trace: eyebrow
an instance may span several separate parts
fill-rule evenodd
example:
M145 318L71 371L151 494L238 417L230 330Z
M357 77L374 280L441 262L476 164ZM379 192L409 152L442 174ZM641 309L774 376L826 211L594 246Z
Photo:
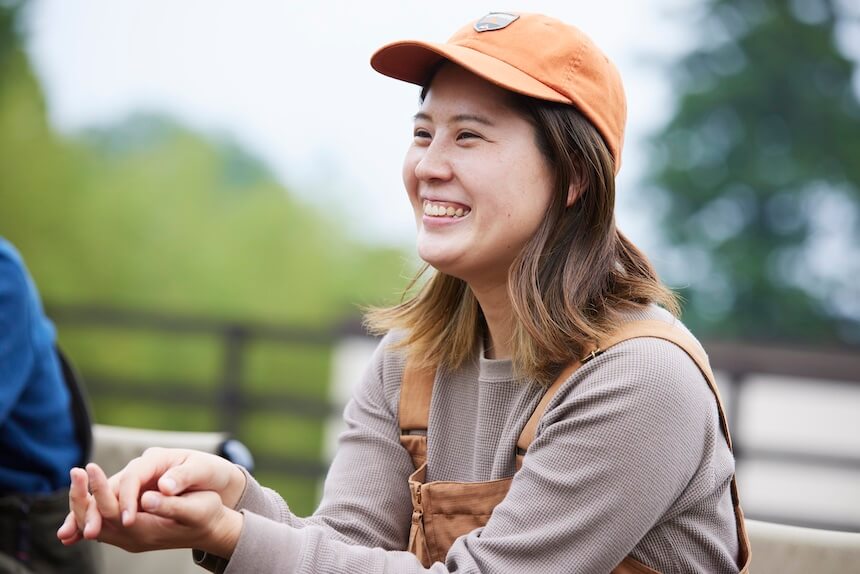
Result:
M495 124L487 118L483 116L472 114L458 114L451 118L452 123L471 121L488 126L494 126ZM423 112L417 112L412 119L417 120L432 121L432 117L428 114Z

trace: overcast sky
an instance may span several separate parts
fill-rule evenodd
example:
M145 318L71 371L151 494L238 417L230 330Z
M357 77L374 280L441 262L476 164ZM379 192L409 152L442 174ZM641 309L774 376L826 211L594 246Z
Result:
M417 88L376 74L367 63L372 52L387 41L410 38L443 41L462 25L493 10L536 11L556 16L585 30L619 66L629 95L629 123L621 180L621 223L635 239L648 244L647 225L623 209L625 194L635 194L644 159L640 138L668 118L673 103L663 68L647 62L679 55L697 36L688 19L697 0L508 1L504 4L465 0L349 2L345 1L295 2L268 0L37 0L28 18L29 52L46 93L51 121L63 133L115 123L135 112L162 113L204 133L230 137L266 162L284 183L316 203L346 214L353 228L367 238L407 245L413 238L413 223L400 179L400 163L411 136L411 118L417 106Z

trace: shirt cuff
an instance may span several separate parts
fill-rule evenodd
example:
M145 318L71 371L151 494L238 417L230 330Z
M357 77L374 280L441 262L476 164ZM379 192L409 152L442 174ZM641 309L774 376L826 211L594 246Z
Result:
M276 492L264 487L244 468L240 467L246 478L245 489L233 509L239 511L244 509L277 522L293 524L291 513L287 504Z
M222 574L236 574L250 572L275 572L287 574L297 571L301 561L303 540L301 531L289 526L241 509L244 518L243 527L231 558ZM215 573L221 574L221 570Z
M207 570L216 574L222 574L227 565L228 561L222 558L197 549L192 549L192 556L195 564Z

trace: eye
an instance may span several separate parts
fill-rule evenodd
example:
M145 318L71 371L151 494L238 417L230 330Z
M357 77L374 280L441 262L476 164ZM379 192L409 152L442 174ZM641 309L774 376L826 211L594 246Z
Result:
M457 138L458 140L481 139L481 136L472 132L465 131L458 133Z
M423 128L417 127L413 130L413 136L416 140L421 139L430 139L431 135L429 131Z

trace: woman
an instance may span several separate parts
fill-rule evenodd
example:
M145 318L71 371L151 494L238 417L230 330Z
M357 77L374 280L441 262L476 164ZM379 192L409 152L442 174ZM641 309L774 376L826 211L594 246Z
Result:
M550 572L735 572L747 566L749 551L736 496L727 430L704 352L672 315L677 306L644 257L614 226L614 178L620 164L626 108L621 81L613 65L581 31L542 15L493 13L463 28L448 43L398 42L376 52L371 63L381 73L423 86L402 176L417 219L419 254L436 272L417 294L396 307L371 312L368 324L386 334L344 415L348 424L330 471L320 506L311 518L297 518L278 495L261 487L241 469L215 457L187 451L151 450L108 481L96 465L73 471L72 511L57 535L67 543L91 537L135 550L191 546L201 564L228 572Z

